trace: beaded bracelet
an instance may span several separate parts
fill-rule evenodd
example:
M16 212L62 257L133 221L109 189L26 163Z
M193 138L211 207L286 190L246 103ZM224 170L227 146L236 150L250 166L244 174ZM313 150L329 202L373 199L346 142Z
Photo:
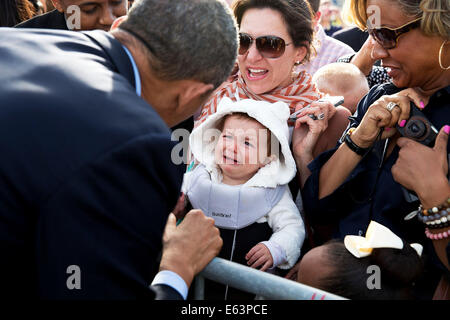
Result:
M421 206L419 207L424 216L429 216L435 214L444 209L446 209L450 207L450 196L444 203L439 206L430 208L431 209L423 209L423 207Z
M443 232L437 233L431 233L427 227L425 230L425 233L426 237L432 240L439 240L448 238L450 235L450 229L447 230Z
M450 197L444 203L439 206L428 209L424 209L421 204L418 209L407 216L404 220L409 220L417 214L419 221L420 221L428 226L442 225L438 227L446 227L443 225L450 221Z
M421 222L426 224L430 224L430 222L439 223L446 223L450 218L450 208L446 208L448 209L443 209L441 210L437 213L432 215L426 216L425 216L419 212L418 217L418 218Z
M449 226L450 226L450 221L445 222L447 223L443 223L439 221L438 221L439 223L433 221L431 222L426 223L426 227L430 229L440 229L445 228Z

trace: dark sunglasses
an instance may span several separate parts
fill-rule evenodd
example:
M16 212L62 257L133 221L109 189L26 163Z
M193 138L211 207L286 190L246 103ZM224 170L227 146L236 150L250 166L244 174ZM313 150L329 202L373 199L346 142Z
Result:
M239 43L239 55L243 55L247 53L254 40L256 45L256 47L259 52L264 58L268 58L272 59L281 57L285 51L285 47L292 43L286 44L282 38L275 36L262 36L255 39L249 35L245 33L239 33L240 42Z
M385 49L394 49L397 45L399 36L411 30L420 26L420 22L421 18L411 21L404 25L394 29L386 27L375 28L371 24L369 20L367 20L367 30L370 35Z

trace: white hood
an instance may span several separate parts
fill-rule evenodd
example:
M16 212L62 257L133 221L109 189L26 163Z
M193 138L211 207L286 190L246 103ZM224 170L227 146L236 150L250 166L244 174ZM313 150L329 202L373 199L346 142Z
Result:
M278 156L268 164L261 168L257 172L245 185L259 187L269 187L274 188L278 185L283 185L289 183L294 177L296 173L296 165L289 146L289 131L287 122L290 115L290 111L288 105L283 102L270 103L265 101L259 101L248 99L233 102L228 98L223 98L219 104L216 112L210 116L199 126L193 130L190 136L190 147L195 159L206 167L216 181L222 181L221 173L215 162L214 152L220 133L217 129L218 122L226 115L238 112L245 113L256 120L272 132L272 137L276 137L281 146L279 159Z

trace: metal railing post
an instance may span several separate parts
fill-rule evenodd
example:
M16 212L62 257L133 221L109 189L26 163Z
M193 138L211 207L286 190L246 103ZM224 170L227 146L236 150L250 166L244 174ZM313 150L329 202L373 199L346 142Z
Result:
M199 275L197 275L195 279L195 287L194 296L195 300L204 300L204 292L205 280L203 276Z
M346 299L328 292L305 285L265 272L255 269L233 262L220 258L214 258L202 271L199 276L236 288L243 291L250 292L268 299L279 300L346 300ZM197 285L195 289L197 299ZM204 284L201 286L204 288Z

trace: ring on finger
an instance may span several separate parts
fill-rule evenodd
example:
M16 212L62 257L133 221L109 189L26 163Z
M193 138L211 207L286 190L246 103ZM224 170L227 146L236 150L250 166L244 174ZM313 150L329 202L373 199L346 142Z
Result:
M323 120L325 118L325 114L324 113L320 113L319 115L310 114L308 115L311 119L316 120Z
M386 109L390 112L392 112L392 111L395 107L399 107L400 109L399 105L394 102L390 102L386 105Z

